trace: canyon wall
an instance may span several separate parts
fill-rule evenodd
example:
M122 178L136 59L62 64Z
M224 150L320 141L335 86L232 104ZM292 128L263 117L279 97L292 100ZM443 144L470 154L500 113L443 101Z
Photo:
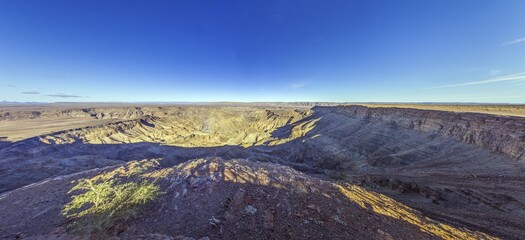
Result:
M433 133L454 138L465 143L476 145L496 153L502 153L510 156L520 161L525 161L525 118L505 116L500 116L476 113L457 113L445 111L425 110L401 108L378 108L353 105L326 108L324 107L318 107L324 109L329 109L334 112L348 117L371 121L387 122L396 127Z

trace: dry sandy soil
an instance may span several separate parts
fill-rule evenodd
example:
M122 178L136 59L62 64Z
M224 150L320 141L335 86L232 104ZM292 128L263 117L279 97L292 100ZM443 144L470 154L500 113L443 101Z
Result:
M0 136L4 137L0 153L0 238L76 238L171 239L353 239L522 239L525 233L525 124L523 106L467 106L409 105L339 106L297 103L281 104L191 106L187 105L101 106L43 106L3 107L0 111ZM65 211L75 201L85 203L72 214ZM132 191L143 195L131 195L127 190L146 186L152 187ZM78 232L78 225L90 226Z
M444 104L363 104L363 106L374 107L385 107L390 108L394 107L399 108L410 108L414 109L435 110L455 112L465 112L480 113L497 115L508 116L516 116L525 117L525 105L482 105Z
M113 120L106 120L94 119L90 117L56 117L58 118L35 119L27 119L12 121L2 121L0 124L0 137L3 137L3 141L17 141L37 136L44 134L48 134L69 129L81 128L83 127L101 125L111 122Z

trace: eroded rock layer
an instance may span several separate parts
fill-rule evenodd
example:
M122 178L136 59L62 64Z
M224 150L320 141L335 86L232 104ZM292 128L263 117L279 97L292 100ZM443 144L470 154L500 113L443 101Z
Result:
M517 240L525 234L523 220L525 216L525 163L524 159L525 139L524 118L499 116L473 113L458 113L400 108L372 108L360 106L321 107L305 108L275 107L202 107L158 107L113 109L105 108L104 116L115 116L115 121L98 125L61 131L15 142L4 142L0 147L0 192L18 191L25 186L49 179L144 159L158 159L159 167L169 169L196 158L220 157L226 160L243 158L256 162L266 162L288 166L305 173L314 178L339 183L341 187L360 186L367 191L383 194L433 219L457 228L483 232L494 236ZM40 111L38 118L52 119L51 113ZM103 110L94 109L89 111L98 112Z
M463 142L476 145L494 152L506 154L524 162L525 160L525 118L508 116L499 116L476 113L462 113L439 111L434 111L404 108L372 108L361 106L350 106L346 107L338 107L332 108L335 112L349 116L372 121L386 122L402 128L411 129L452 137Z
M66 131L41 137L41 141L50 144L60 144L78 142L93 144L106 144L148 142L183 147L211 147L229 145L242 146L246 147L250 146L266 144L272 145L275 140L282 140L271 136L273 132L282 127L294 124L298 121L313 114L311 110L279 110L235 108L218 109L214 108L184 108L170 114L166 113L163 117L149 115L133 120L112 123L102 126ZM295 138L305 135L295 130Z

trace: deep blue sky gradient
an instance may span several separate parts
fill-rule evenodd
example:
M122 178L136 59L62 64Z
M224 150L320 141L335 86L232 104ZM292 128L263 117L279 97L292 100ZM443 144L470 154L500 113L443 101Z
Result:
M461 0L422 0L272 1L138 1L0 0L0 100L17 101L293 101L492 102L525 103L525 0Z

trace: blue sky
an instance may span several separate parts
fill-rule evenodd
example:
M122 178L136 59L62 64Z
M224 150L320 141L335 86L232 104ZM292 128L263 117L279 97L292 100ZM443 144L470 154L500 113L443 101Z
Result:
M0 101L132 101L292 101L401 102L492 102L525 103L525 0L461 0L421 0L271 1L72 1L0 0Z

